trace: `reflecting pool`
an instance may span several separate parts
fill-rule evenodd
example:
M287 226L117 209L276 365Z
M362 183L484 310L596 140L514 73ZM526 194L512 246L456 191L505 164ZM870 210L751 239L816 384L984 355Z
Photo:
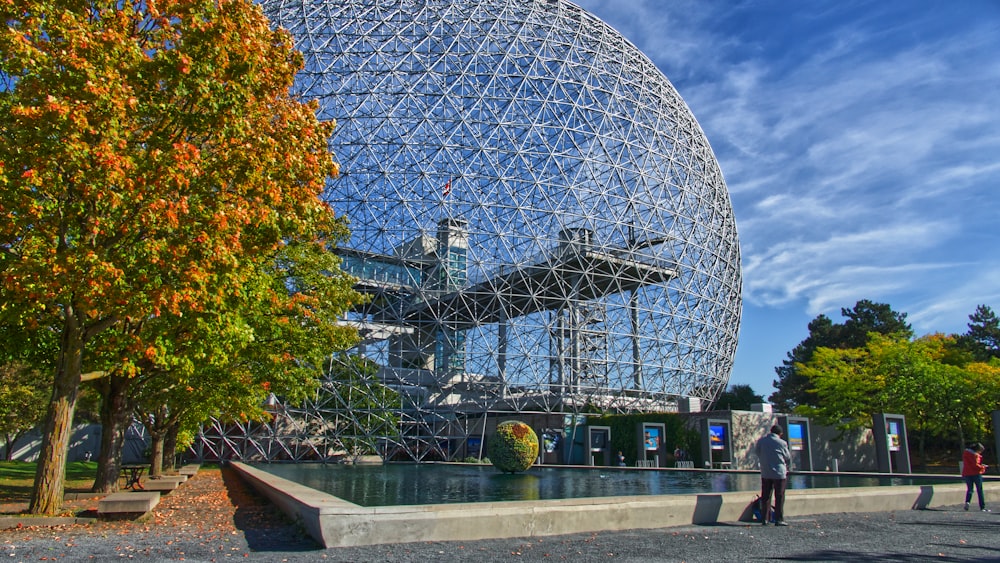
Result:
M352 465L300 464L257 464L258 469L327 493L361 506L378 506L565 499L588 497L712 493L760 490L760 473L750 472L680 471L658 471L603 468L534 467L521 474L503 474L491 465L423 464ZM793 489L936 484L962 482L959 477L890 477L841 473L837 474L792 474L787 487Z

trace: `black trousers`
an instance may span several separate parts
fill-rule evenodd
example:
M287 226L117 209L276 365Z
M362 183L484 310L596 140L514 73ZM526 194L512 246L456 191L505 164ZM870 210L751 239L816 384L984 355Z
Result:
M771 496L773 490L774 498L773 509L775 522L784 520L783 510L785 493L787 479L772 479L762 478L761 507L762 516L764 522L770 522L771 502Z

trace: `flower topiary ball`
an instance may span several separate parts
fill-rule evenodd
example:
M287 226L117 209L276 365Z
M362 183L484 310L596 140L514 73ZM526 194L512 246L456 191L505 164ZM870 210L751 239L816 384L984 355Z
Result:
M504 472L514 473L526 470L533 464L538 455L539 449L537 436L530 426L520 421L505 421L498 425L495 433L489 441L488 446L488 456L494 466Z

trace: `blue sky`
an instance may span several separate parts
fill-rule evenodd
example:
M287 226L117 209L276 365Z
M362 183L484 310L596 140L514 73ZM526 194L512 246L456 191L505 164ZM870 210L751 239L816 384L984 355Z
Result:
M917 334L966 332L968 316L982 303L1000 313L1000 19L1000 1L852 1L580 0L576 3L610 24L653 60L680 92L703 128L719 160L731 194L742 248L744 303L740 342L730 384L748 384L766 397L773 391L774 367L808 334L807 323L821 312L841 323L840 309L865 299L886 303L907 315Z

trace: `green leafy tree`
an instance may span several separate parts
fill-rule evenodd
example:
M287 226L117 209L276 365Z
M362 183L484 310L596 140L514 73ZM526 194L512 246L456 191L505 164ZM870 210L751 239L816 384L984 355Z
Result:
M925 444L934 436L955 440L962 445L967 437L979 439L986 433L990 413L1000 403L1000 361L995 365L976 363L959 366L948 362L954 338L935 334L912 340L895 335L887 336L873 333L865 347L840 349L818 348L810 361L799 366L800 373L811 381L817 398L816 405L800 406L797 412L811 416L823 423L846 429L870 426L873 413L891 412L906 415L910 433L916 435L920 458L926 460Z
M12 460L15 443L42 420L47 403L49 388L40 373L22 364L0 364L0 433L5 445L4 458L7 462Z
M347 308L362 299L352 288L355 280L339 270L339 258L327 248L333 241L328 235L324 245L310 242L284 244L273 258L264 263L258 278L245 287L241 296L229 296L226 308L193 316L197 322L189 323L190 317L163 317L172 337L163 339L169 346L159 366L148 371L157 372L152 384L137 389L136 402L152 441L151 475L159 475L164 461L164 442L172 431L193 433L198 424L211 417L247 421L264 421L271 416L262 408L269 395L274 393L293 403L298 403L314 393L331 352L352 347L357 339L356 331L338 322ZM356 402L350 408L364 408L363 402ZM337 238L346 237L344 229Z
M241 292L230 294L223 303L210 310L179 315L164 314L142 325L145 340L159 343L132 378L112 373L98 383L105 392L105 425L95 491L110 491L116 488L123 433L134 413L145 424L152 441L151 475L156 476L171 465L174 453L167 443L174 435L193 435L199 424L210 417L260 421L269 416L260 407L271 392L299 401L311 393L322 374L322 365L331 350L344 350L356 342L356 331L337 322L346 309L363 298L352 289L355 279L339 271L339 259L329 248L348 235L345 227L337 231L326 233L322 241L290 241L282 245L272 257L262 261L256 277L248 276Z
M727 390L720 394L715 403L713 408L716 410L750 410L752 405L756 403L763 403L764 399L762 395L756 394L750 385L742 384L736 384L730 386Z
M836 348L840 340L839 336L841 325L835 325L831 319L821 314L808 324L809 336L790 351L781 366L775 368L778 379L773 382L776 390L768 399L781 412L792 412L798 405L813 405L815 398L809 393L811 386L810 379L801 373L796 366L809 362L818 347Z
M821 347L816 349L808 363L798 365L798 372L811 383L810 393L815 394L816 400L811 404L799 406L795 412L809 416L824 424L847 430L870 426L871 414L885 410L885 382L871 371L870 351L864 348L849 348L841 349Z
M905 415L909 432L916 440L919 456L926 470L926 446L931 435L951 435L952 422L961 412L962 406L957 399L967 394L965 374L961 368L944 362L948 348L955 341L937 334L911 340L874 335L867 346L873 360L872 369L880 375L885 384L886 407L889 411Z
M815 351L821 347L839 349L864 347L871 333L887 335L896 334L906 339L913 336L912 329L906 321L906 314L893 311L889 305L860 299L852 309L843 308L840 313L847 319L842 323L833 323L831 319L821 314L808 324L809 336L788 353L781 366L775 368L778 379L773 382L776 390L768 399L780 412L793 412L799 406L816 406L816 395L813 391L812 380L800 373L798 366L810 362Z
M332 125L317 121L315 104L303 104L288 93L302 62L286 32L271 30L260 9L248 1L176 0L133 2L86 0L11 0L0 5L0 168L0 324L53 335L51 394L29 512L51 514L59 510L69 432L82 376L88 369L134 375L143 361L159 355L156 331L126 330L120 327L141 325L164 314L180 315L212 309L242 289L262 257L269 257L286 240L334 230L339 220L317 196L337 170L326 148ZM96 344L124 352L113 365L86 366Z
M953 409L956 415L954 426L958 428L960 445L966 443L966 437L970 440L986 441L986 436L992 434L991 412L1000 408L1000 359L993 358L988 362L972 362L962 367L963 378L961 382L962 386L952 397L952 402L957 408Z

